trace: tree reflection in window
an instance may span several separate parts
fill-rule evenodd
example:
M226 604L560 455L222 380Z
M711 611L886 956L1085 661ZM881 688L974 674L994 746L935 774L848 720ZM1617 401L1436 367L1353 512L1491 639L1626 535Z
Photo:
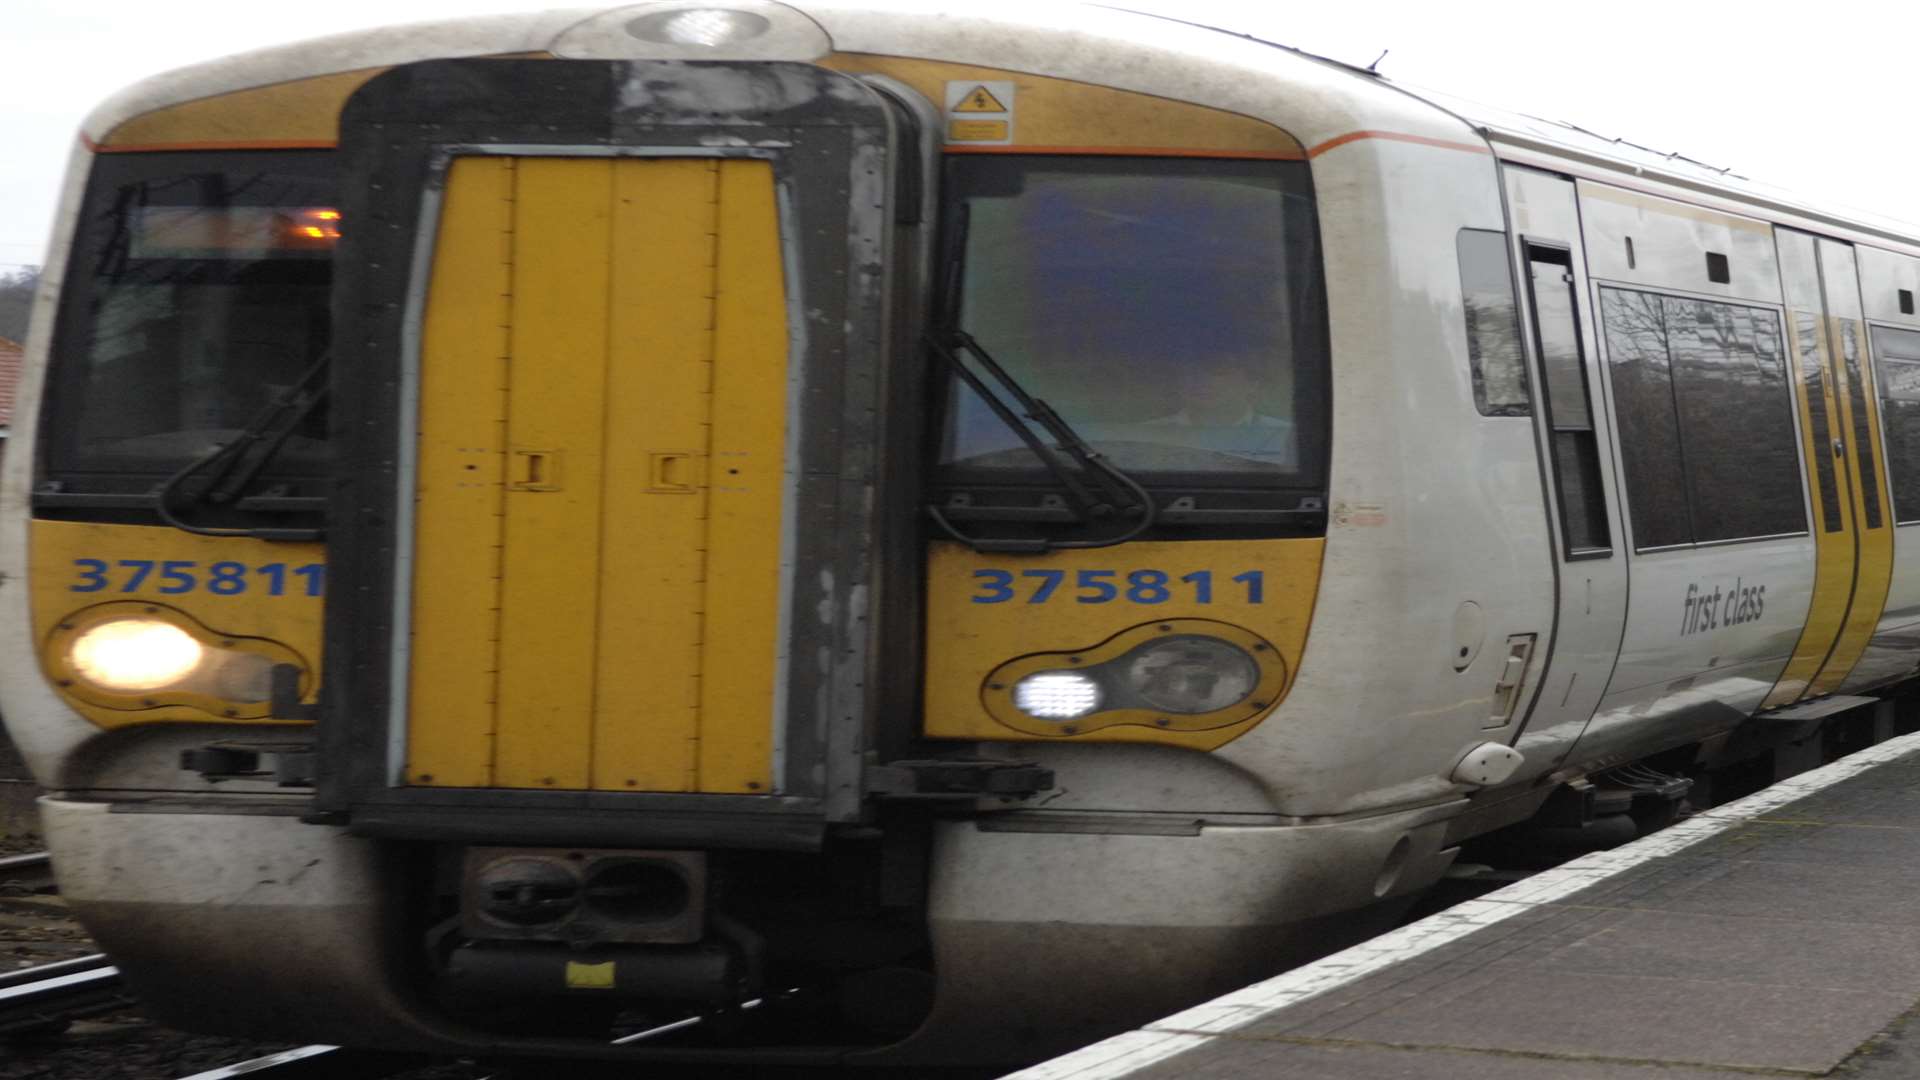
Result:
M1768 309L1612 288L1601 291L1601 308L1636 547L1649 548L1805 532L1806 526L1779 314Z
M1885 439L1885 454L1895 520L1901 523L1920 522L1920 332L1877 325L1870 330L1881 386Z

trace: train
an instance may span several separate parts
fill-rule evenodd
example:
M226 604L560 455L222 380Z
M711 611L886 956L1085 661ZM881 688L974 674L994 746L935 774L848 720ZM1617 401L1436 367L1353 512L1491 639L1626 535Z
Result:
M1909 726L1920 650L1920 230L1819 206L1701 163L1424 90L1244 34L1103 5L910 7L858 0L663 0L343 33L191 67L134 85L92 112L73 151L32 325L0 502L0 712L33 771L63 895L155 1017L190 1029L409 1052L687 1066L984 1067L1038 1060L1284 968L1389 925L1487 846L1600 846Z

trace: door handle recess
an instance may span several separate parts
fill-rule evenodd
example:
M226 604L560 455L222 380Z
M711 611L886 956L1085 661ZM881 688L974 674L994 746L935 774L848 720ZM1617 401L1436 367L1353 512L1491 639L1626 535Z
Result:
M701 484L699 455L689 451L656 451L649 454L649 491L654 493L693 494L698 492Z
M508 485L511 490L524 491L562 491L562 452L557 450L515 449L512 455L512 475Z

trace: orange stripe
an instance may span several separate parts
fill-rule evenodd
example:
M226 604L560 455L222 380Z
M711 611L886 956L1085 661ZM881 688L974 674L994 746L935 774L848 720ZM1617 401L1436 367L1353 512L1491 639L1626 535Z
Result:
M1395 132L1363 130L1348 133L1326 141L1308 150L1307 157L1313 158L1342 145L1369 138L1397 141L1488 155L1491 151L1487 146L1463 143Z
M1307 155L1297 150L1262 151L1252 150L1224 150L1154 147L990 145L953 144L945 146L945 152L951 154L1034 154L1177 157L1274 160L1304 160Z
M99 153L125 153L175 151L268 150L307 149L335 149L338 143L333 140L279 140L223 141L104 145L96 144L82 137L89 148Z

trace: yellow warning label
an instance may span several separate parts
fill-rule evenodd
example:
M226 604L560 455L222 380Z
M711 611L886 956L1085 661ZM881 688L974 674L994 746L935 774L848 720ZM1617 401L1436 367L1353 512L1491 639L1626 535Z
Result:
M948 135L948 142L983 142L1006 141L1009 137L1009 129L1007 120L953 120L949 122Z
M958 104L950 110L957 113L1006 113L1008 108L983 85L978 85L964 95Z
M615 961L609 961L596 964L568 961L565 968L565 982L568 989L613 989L615 985Z

